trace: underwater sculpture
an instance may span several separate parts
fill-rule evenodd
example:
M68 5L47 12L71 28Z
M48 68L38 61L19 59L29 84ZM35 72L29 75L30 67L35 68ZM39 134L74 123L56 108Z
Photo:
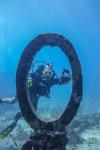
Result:
M53 33L49 33L47 34L42 34L37 37L31 41L25 49L21 57L18 67L16 77L16 85L18 100L21 111L23 115L26 120L34 130L34 135L31 136L29 140L23 145L22 150L33 150L31 149L38 150L64 150L66 149L66 145L68 141L65 128L72 120L76 113L79 107L80 103L82 99L82 75L80 63L76 53L71 43L64 37L60 35ZM32 100L33 102L35 101L35 97L31 100L28 89L26 85L27 77L29 69L36 54L41 48L48 45L51 46L56 46L60 47L63 52L65 53L66 57L68 57L71 67L72 71L72 77L73 81L72 86L72 93L68 105L63 113L59 118L54 121L50 122L46 122L42 120L39 117L36 112L32 104Z

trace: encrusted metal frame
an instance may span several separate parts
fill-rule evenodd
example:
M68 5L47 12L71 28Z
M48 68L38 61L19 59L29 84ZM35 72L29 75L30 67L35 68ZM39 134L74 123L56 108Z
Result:
M64 36L56 34L57 33L48 33L44 34L41 34L32 40L27 46L24 50L20 59L19 64L17 69L16 78L16 86L18 99L21 110L23 115L26 120L30 125L33 128L39 128L45 126L45 128L50 128L50 127L54 129L61 129L69 124L72 120L74 116L75 116L78 109L81 101L82 99L82 95L83 91L82 86L82 74L80 62L78 57L73 46L72 45L69 41L69 40L64 37ZM69 60L71 66L72 72L72 91L71 96L69 102L60 118L52 122L46 122L40 119L31 109L31 107L28 100L28 97L26 89L26 81L29 70L33 60L36 55L40 50L40 49L44 47L45 46L52 46L50 47L58 46Z

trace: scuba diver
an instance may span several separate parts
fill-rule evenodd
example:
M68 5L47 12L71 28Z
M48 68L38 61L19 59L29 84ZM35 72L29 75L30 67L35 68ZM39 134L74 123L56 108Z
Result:
M33 102L33 107L34 105L35 110L37 110L37 106L38 100L40 96L44 96L48 98L50 98L50 91L51 87L53 87L55 85L60 85L67 84L71 79L71 75L69 70L65 69L63 69L60 79L59 76L58 78L51 64L45 64L47 65L43 65L39 66L39 67L36 71L31 73L30 75L30 79L28 81L28 86L31 100L35 99L33 100L35 101L31 101Z

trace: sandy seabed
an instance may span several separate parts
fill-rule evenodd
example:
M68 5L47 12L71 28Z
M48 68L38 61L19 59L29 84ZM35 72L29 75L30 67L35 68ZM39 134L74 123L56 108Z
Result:
M99 109L97 109L98 104L97 106L91 107L91 111L89 108L89 112L86 112L86 108L80 108L80 109L77 115L72 122L68 127L66 127L68 139L69 139L68 145L66 146L66 150L100 150L100 114ZM15 129L4 139L1 139L0 142L0 150L20 150L22 145L26 142L32 132L34 132L25 121L23 118L19 120L17 125ZM11 124L12 120L12 119L16 113L15 109L16 110L17 110L16 105L12 105L8 106L10 107L8 110L6 105L6 110L4 104L1 109L0 120L0 131L1 131L7 127L7 125ZM13 106L13 110L12 108ZM97 108L94 108L95 107ZM94 111L95 110L97 111Z

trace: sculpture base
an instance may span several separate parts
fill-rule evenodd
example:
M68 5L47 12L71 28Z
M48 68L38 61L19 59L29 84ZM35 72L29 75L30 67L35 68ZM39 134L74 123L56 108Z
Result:
M68 142L68 138L66 136L67 134L65 129L63 130L58 130L60 131L56 130L54 131L42 129L39 129L34 132L34 135L31 136L29 140L30 141L28 141L23 145L21 150L66 150L66 145Z

